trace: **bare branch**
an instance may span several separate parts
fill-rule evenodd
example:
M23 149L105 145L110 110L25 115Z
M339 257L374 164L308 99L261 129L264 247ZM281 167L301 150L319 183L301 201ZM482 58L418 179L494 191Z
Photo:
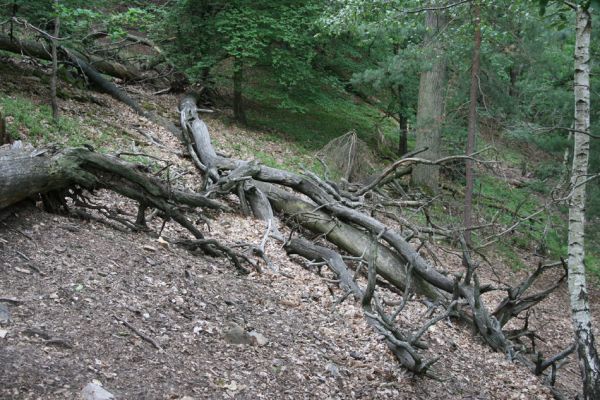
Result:
M473 0L462 0L457 2L442 6L423 7L423 8L408 10L403 10L402 13L407 14L412 14L424 12L429 11L440 11L449 9L464 4L469 3Z
M417 158L411 157L407 158L403 158L395 162L386 168L387 169L372 182L356 192L355 194L359 196L363 195L378 185L385 178L397 169L402 166L415 164L438 165L457 160L469 160L481 163L487 162L474 158L475 155L480 154L490 149L490 147L487 147L469 156L463 155L449 156L434 161L421 158Z

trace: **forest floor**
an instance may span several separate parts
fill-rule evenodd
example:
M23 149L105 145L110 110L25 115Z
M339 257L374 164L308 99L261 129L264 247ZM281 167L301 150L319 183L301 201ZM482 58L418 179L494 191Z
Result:
M491 352L474 334L456 322L444 321L432 327L426 335L429 355L441 357L432 370L440 379L417 378L399 368L382 340L365 323L360 305L349 299L337 305L341 293L329 279L310 270L301 259L290 259L278 243L269 240L265 251L279 272L264 266L261 273L240 276L227 260L193 255L179 248L168 246L149 233L121 231L102 223L49 214L31 204L0 223L0 317L10 320L0 324L0 399L75 399L88 382L98 382L119 399L300 399L540 399L553 398L537 377L500 354ZM82 124L77 140L115 151L144 152L172 163L171 176L180 176L179 185L195 189L199 180L191 161L181 157L180 145L166 130L138 116L103 94L92 94L97 103L71 99L59 101L65 117ZM205 118L218 149L241 158L252 158L254 149L260 149L284 164L291 158L310 163L311 154L296 153L286 142L270 141L271 134L243 129L212 115ZM547 356L570 345L571 332L565 283L532 313L529 324L545 340L536 344ZM265 230L260 222L235 214L207 213L206 235L231 246L260 242ZM36 75L24 80L26 65L11 75L14 65L4 62L0 94L4 100L19 95L38 105L47 100L47 89ZM490 263L480 265L481 281L514 283L526 277L527 268L514 273L501 257L490 256ZM142 104L176 121L176 96L153 96L140 87L127 87ZM580 384L577 367L572 355L559 371L557 387L572 399ZM439 263L450 272L462 270L459 252L442 244L432 249ZM415 300L399 318L400 326L423 322L428 307ZM114 195L99 191L94 201L134 214L134 204ZM243 344L234 344L242 331L254 333L256 339ZM546 288L556 281L558 273L543 278L535 288ZM531 269L542 259L523 253L523 263ZM167 222L163 236L182 234L177 226ZM68 143L74 139L56 133L46 139ZM153 146L138 131L153 135L163 146ZM497 304L503 293L485 295L490 304ZM600 295L595 288L589 296L595 305ZM158 218L150 226L155 232L161 227Z

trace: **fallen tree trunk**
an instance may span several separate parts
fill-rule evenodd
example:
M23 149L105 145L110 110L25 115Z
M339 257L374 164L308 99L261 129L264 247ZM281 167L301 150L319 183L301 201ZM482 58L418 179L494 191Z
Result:
M182 204L192 207L203 207L215 209L230 210L226 205L198 194L184 192L170 188L163 182L137 169L135 164L131 164L116 157L94 152L84 148L69 148L61 150L47 149L36 150L13 149L0 151L0 210L36 194L66 189L76 184L88 189L106 188L169 213L175 219L181 216L175 205Z
M2 173L0 176L0 210L35 194L47 192L65 188L68 186L71 180L65 170L52 168L55 161L52 157L44 156L44 153L38 154L34 151L14 150L0 152L0 170Z
M140 72L133 68L129 67L117 62L106 60L100 57L87 55L73 49L66 49L68 53L72 54L80 60L90 65L95 69L104 74L125 80L136 80L141 78ZM38 42L26 40L22 40L5 34L0 34L0 50L8 51L17 54L29 56L44 60L51 61L52 57L50 52L43 42ZM71 61L66 59L63 56L63 61Z
M539 374L568 354L566 350L546 360L539 355L535 363L525 355L528 350L518 339L530 331L505 331L501 328L510 320L546 297L556 286L528 297L524 293L547 268L541 267L520 285L510 289L508 298L491 315L481 295L485 288L481 287L473 263L465 252L468 267L463 276L450 277L439 272L397 232L361 210L365 199L342 191L311 173L300 175L248 162L219 156L212 147L207 126L198 119L194 103L189 100L181 105L182 126L192 150L212 183L207 193L237 193L244 207L257 217L267 222L267 236L276 220L272 209L284 214L286 223L299 232L312 232L369 265L367 287L361 289L336 251L308 242L291 240L287 248L314 261L327 262L340 278L345 289L361 300L368 322L383 335L401 364L415 373L426 374L434 360L423 361L418 350L425 347L420 338L431 325L451 315L459 316L472 325L489 347L523 363ZM230 210L226 206L204 195L175 191L169 184L147 174L132 164L115 157L80 148L0 151L0 210L38 193L59 193L58 198L72 197L77 205L78 188L93 190L103 187L139 202L138 220L144 221L144 212L149 206L160 210L164 219L172 219L188 230L195 238L173 241L191 249L200 249L208 254L225 254L240 268L235 252L209 239L204 239L203 235L186 216L182 206ZM431 319L415 332L402 332L394 325L395 316L389 317L378 303L376 280L378 274L400 290L404 289L403 302L407 300L411 288L445 306L446 311Z
M467 268L463 276L450 277L439 272L397 232L361 210L365 199L342 192L313 174L300 175L244 161L218 156L212 147L207 126L198 119L194 103L188 100L181 105L182 123L187 140L212 183L207 193L237 193L240 201L259 218L267 222L269 233L275 219L272 209L284 214L286 223L300 232L313 232L361 261L369 264L367 287L363 290L353 281L348 281L349 271L335 250L303 242L290 242L294 252L315 260L322 260L328 263L344 282L345 288L361 299L366 318L383 335L403 366L416 373L426 374L431 363L422 360L417 350L425 346L419 339L430 325L453 313L470 323L490 347L524 363L537 373L556 361L546 362L539 357L535 364L523 354L529 349L517 341L521 333L505 332L502 328L508 321L546 297L556 286L532 296L525 296L525 292L547 268L541 268L517 288L510 288L508 298L491 315L481 295L484 290L480 285L474 265L465 250ZM139 203L139 219L143 220L144 211L148 206L161 210L165 219L172 219L188 230L196 239L178 242L191 249L199 248L210 254L219 252L232 258L238 267L236 253L209 240L204 240L203 235L186 216L180 205L230 210L226 206L203 195L178 191L121 159L80 148L28 150L0 150L0 210L38 193L62 192L59 197L78 196L77 192L63 193L74 185L91 190L105 188L135 200ZM395 317L388 317L378 303L376 292L376 278L378 274L400 290L405 290L403 301L407 300L408 288L412 287L421 294L446 306L446 312L428 322L415 333L408 334L398 331L394 323ZM558 360L562 354L548 360Z
M309 260L326 262L340 280L340 287L348 293L353 295L355 299L363 301L363 310L366 321L377 333L383 335L388 346L399 362L408 369L419 374L426 374L428 369L435 360L423 361L417 353L416 347L423 345L419 341L420 337L412 336L394 329L393 325L377 308L372 305L371 301L365 301L365 297L368 296L369 285L375 285L372 281L367 285L366 291L362 289L356 282L342 257L336 252L328 248L316 245L308 240L300 239L292 239L286 243L285 247L288 254L297 254ZM375 279L372 272L370 279Z
M63 52L66 52L67 56L99 90L108 94L117 100L127 105L140 115L147 116L147 113L130 97L126 93L111 82L103 78L98 71L91 66L88 62L74 54L71 50L68 51L63 48Z
M397 232L375 218L359 210L364 204L363 195L381 185L400 168L420 163L434 164L466 157L460 156L434 161L412 158L397 161L376 178L362 187L354 187L352 194L339 190L335 184L329 184L310 172L303 176L282 170L217 155L212 146L208 129L198 116L194 96L186 96L180 104L181 118L185 144L196 153L197 161L205 175L205 183L213 182L208 191L225 193L232 192L235 187L243 205L246 194L243 187L251 187L264 194L270 202L257 205L261 212L255 216L264 220L264 215L272 215L270 207L285 214L284 222L294 229L300 228L317 234L343 250L371 263L373 275L379 274L400 289L406 287L407 271L403 266L408 265L420 293L447 304L448 316L458 300L464 305L452 315L459 316L472 325L486 343L494 350L504 353L512 360L518 360L538 374L535 364L524 354L529 350L519 342L513 342L520 334L510 336L502 328L503 324L540 301L559 285L532 296L524 296L524 292L539 275L537 274L519 286L519 290L508 290L509 295L493 315L489 312L481 294L490 288L480 286L474 263L469 258L466 249L467 267L464 275L453 277L444 275L425 259ZM325 260L338 274L342 269L339 260L323 248L316 248L311 244L300 248L303 242L293 242L293 252L314 259ZM401 364L413 372L424 373L429 369L416 361L420 359L412 347L403 347L408 353L397 355ZM370 304L375 284L370 272L368 287L363 294L363 305ZM357 296L356 289L347 281L346 286ZM391 321L380 311L378 320ZM373 252L367 252L370 242L374 247ZM495 315L502 317L502 324L497 320ZM307 196L311 203L297 194Z
M315 205L301 199L297 196L271 185L260 182L255 182L257 186L266 195L274 209L286 216L288 225L295 223L322 237L353 256L365 258L367 261L371 261L368 251L372 243L372 237L353 226L343 222L322 211L316 210ZM386 246L377 246L375 256L375 266L379 274L399 289L404 290L407 280L408 262ZM414 284L417 292L424 295L433 300L444 298L443 294L436 288L428 284L422 279L416 278Z
M172 242L194 251L199 250L208 255L228 257L239 270L249 272L240 265L239 258L246 257L211 239L204 239L203 233L186 216L181 206L186 206L192 209L198 207L230 211L228 206L199 194L180 191L172 188L169 182L163 182L157 178L142 171L135 165L122 160L117 157L97 153L84 148L69 148L61 150L50 149L36 150L14 149L0 150L0 217L4 217L2 210L29 197L41 194L45 204L56 200L66 212L69 206L64 202L65 197L70 197L78 208L75 215L89 217L91 216L79 208L88 208L104 211L104 207L91 204L82 192L81 188L90 190L107 189L139 202L138 214L135 223L119 216L112 218L109 211L102 214L109 217L131 229L146 229L145 209L152 207L162 212L162 218L166 221L172 219L192 234L195 240L184 239L172 240Z

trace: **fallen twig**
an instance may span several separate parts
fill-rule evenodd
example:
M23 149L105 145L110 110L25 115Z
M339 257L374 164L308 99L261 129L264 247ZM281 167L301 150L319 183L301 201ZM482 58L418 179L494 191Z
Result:
M12 304L17 305L24 302L24 300L22 300L14 298L0 297L0 303L3 302Z
M143 334L126 320L118 317L119 316L113 315L113 318L120 322L124 325L131 330L142 339L147 342L149 343L159 351L163 351L162 347L153 339Z

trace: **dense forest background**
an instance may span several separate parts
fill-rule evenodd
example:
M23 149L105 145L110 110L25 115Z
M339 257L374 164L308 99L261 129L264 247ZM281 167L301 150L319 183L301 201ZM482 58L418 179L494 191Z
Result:
M288 154L277 155L265 144L247 145L245 136L229 137L222 145L237 153L250 154L263 165L354 182L365 182L405 155L433 161L450 157L443 165L417 165L398 174L386 193L399 201L409 191L419 208L409 218L430 239L442 232L451 247L461 248L460 236L479 258L499 258L508 274L529 270L528 255L549 261L568 258L568 195L575 135L574 114L574 54L576 50L576 11L578 7L593 11L597 2L578 2L513 0L433 1L343 0L333 1L199 0L157 1L0 0L0 56L4 60L26 60L42 72L38 83L52 88L45 104L37 104L7 86L0 75L1 142L25 141L39 148L53 143L63 147L89 145L101 152L112 152L121 141L119 127L97 127L102 132L91 136L74 113L60 112L56 99L73 100L72 86L84 94L90 89L110 94L149 120L163 124L173 116L136 94L137 85L151 91L160 105L160 96L195 92L200 106L218 113L223 126L265 132L266 141L288 149ZM600 179L591 179L586 185L585 268L595 288L600 274ZM598 30L592 29L590 48L590 124L589 176L600 174L600 91ZM356 139L360 144L349 160L334 157L353 147ZM0 74L8 76L12 66L2 61ZM85 69L86 62L99 71L97 78ZM476 155L477 162L465 161L463 155ZM475 147L467 147L470 133ZM374 206L371 215L382 210Z

